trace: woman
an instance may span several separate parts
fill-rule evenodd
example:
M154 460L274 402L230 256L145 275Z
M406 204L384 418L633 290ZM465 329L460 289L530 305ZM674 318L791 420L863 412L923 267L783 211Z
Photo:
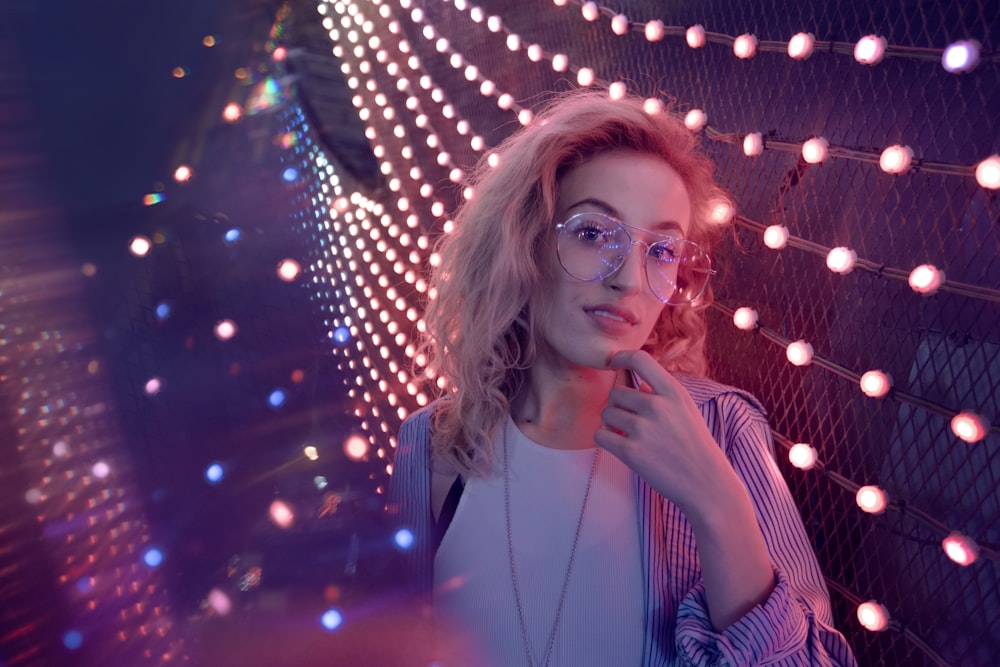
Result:
M454 233L444 239L427 316L429 375L447 379L449 395L408 418L400 432L388 508L416 538L408 559L415 586L430 598L463 665L652 665L855 664L849 648L832 626L828 595L796 508L773 460L771 437L762 407L752 396L706 379L704 310L711 300L709 248L720 232L709 211L722 197L692 135L667 113L646 113L640 100L613 101L597 91L579 91L556 97L533 123L499 146L497 167L480 165L474 179L475 195L459 212Z

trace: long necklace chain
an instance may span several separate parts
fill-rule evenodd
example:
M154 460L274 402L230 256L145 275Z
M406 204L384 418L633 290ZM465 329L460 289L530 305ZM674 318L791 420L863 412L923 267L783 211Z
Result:
M532 650L521 596L513 546L510 500L509 459L507 437L507 426L505 422L503 431L504 477L505 507L508 553L515 601L529 667L535 667L534 655ZM562 585L555 617L545 650L543 667L548 667L560 622L580 536L587 505L598 464L600 452L599 447L595 452L579 518L577 523L566 572Z

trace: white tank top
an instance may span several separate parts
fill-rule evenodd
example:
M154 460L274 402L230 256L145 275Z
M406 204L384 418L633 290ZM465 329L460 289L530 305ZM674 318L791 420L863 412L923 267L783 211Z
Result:
M638 520L631 471L610 453L602 450L582 526L574 564L549 666L639 666L642 658L644 597ZM512 583L505 513L501 430L497 438L498 472L489 478L468 479L452 521L437 551L434 566L434 608L445 630L439 635L446 653L462 655L460 664L511 667L528 664ZM546 646L552 629L595 450L560 450L544 447L525 437L509 418L503 428L507 429L510 475L512 540L523 608L536 667L543 667Z

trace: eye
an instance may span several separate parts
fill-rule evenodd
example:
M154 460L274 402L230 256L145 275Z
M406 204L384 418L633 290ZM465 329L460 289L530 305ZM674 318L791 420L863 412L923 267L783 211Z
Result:
M675 249L673 241L663 241L653 244L649 249L648 255L657 261L668 262L676 262L679 258L679 252Z

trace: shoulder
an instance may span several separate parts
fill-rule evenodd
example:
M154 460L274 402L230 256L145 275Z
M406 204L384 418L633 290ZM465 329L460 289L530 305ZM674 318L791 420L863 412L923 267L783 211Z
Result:
M699 376L676 372L672 374L684 387L702 412L711 411L717 411L734 416L738 415L744 418L759 418L766 421L766 410L759 400L752 394L739 388L727 385Z

